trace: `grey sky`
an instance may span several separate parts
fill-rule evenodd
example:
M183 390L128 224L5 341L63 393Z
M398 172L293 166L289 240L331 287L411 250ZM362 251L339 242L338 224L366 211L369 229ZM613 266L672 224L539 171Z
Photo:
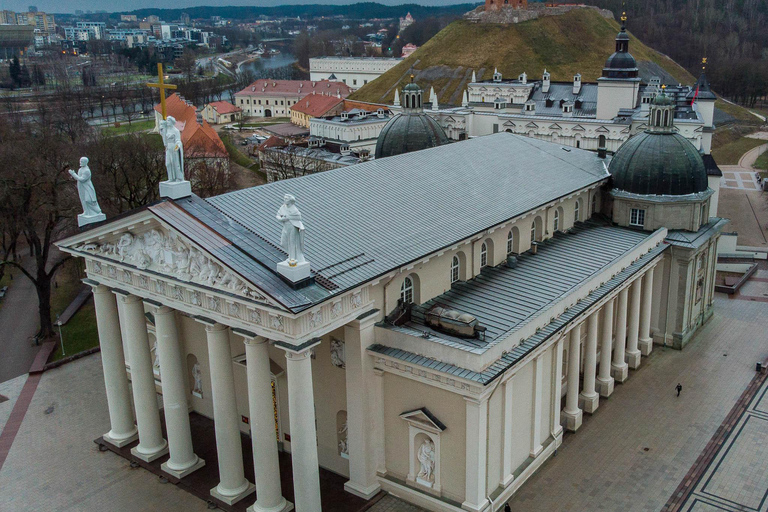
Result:
M356 3L361 0L350 1L342 0L62 0L0 0L0 10L6 9L19 12L27 10L28 6L34 5L41 11L53 13L65 12L71 13L77 10L106 10L112 12L126 12L136 9L149 7L166 8L180 8L203 5L216 6L248 5L257 6L263 6L309 4L345 4ZM380 4L391 5L397 5L407 3L416 3L424 5L447 5L459 3L466 3L472 0L377 0Z

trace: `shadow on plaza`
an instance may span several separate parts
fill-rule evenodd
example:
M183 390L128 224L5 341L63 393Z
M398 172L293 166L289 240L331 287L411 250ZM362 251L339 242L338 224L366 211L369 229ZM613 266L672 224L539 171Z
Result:
M214 425L214 421L192 411L190 419L194 452L205 461L205 466L180 480L176 479L161 471L161 464L168 459L167 455L147 464L131 455L130 450L138 444L138 440L119 449L99 438L95 440L102 450L109 450L153 473L166 478L170 485L175 485L181 489L207 502L214 502L221 510L237 512L245 511L256 499L255 493L230 506L210 496L210 490L219 483L219 476ZM381 494L370 501L366 501L344 491L344 483L349 479L320 467L319 474L323 510L331 510L337 512L361 512L367 509L380 498ZM279 458L283 496L290 502L294 503L294 489L292 477L291 454L280 451ZM250 436L241 433L245 476L250 482L254 482L254 466ZM163 436L167 435L163 421Z

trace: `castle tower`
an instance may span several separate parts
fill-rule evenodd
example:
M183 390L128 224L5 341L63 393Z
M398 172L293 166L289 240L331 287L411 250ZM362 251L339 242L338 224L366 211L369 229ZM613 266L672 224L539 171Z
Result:
M613 119L618 113L620 109L630 109L635 107L639 91L640 83L639 72L635 59L629 52L629 36L626 31L626 13L622 13L622 22L621 29L616 38L616 51L607 59L601 76L598 80L597 119Z

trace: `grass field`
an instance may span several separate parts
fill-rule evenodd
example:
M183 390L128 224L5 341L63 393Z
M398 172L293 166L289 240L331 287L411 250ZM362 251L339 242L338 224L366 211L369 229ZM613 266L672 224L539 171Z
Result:
M98 345L98 335L93 301L91 297L61 329L64 347L64 355L60 345L52 355L50 361L55 361L89 349ZM52 290L51 305L52 315L54 322L57 314L61 314L81 290L83 285L80 279L79 266L80 262L73 260L67 263L57 274L56 279L59 285Z
M759 156L755 162L753 166L754 168L763 170L764 171L768 171L768 150ZM761 175L763 174L765 173L761 173Z
M723 165L736 165L744 154L751 149L766 143L765 140L749 138L750 137L743 137L725 144L712 148L712 155L718 164Z
M113 125L102 129L104 134L112 136L149 130L153 129L155 124L154 120L144 120L140 121L133 121L130 125L126 122L122 123L118 126Z
M223 133L219 135L226 148L232 161L243 167L250 168L255 164L255 162L239 150L232 141L231 137L227 134Z

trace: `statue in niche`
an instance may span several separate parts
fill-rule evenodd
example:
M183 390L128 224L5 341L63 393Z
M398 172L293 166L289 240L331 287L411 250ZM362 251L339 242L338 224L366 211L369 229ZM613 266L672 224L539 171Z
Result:
M179 182L184 180L184 165L183 146L180 132L175 125L176 121L174 117L168 116L165 121L160 122L159 130L166 150L165 155L166 161L167 177L169 182Z
M155 354L153 366L153 371L156 375L160 376L160 357L158 349L158 343L156 339L151 350Z
M340 368L345 368L345 345L344 341L336 339L331 339L330 348L331 360L333 365Z
M200 398L204 397L203 396L202 391L202 374L199 363L195 362L192 368L192 375L194 382L194 386L192 390L192 394Z
M284 203L280 208L276 216L277 220L282 222L281 245L288 254L287 262L289 266L293 267L306 261L303 253L304 247L304 226L302 222L301 214L295 204L296 200L293 195L287 194L284 197Z
M91 171L88 165L89 159L83 156L80 160L80 169L76 172L70 168L68 172L77 182L78 193L83 210L83 217L95 217L103 214L98 204L95 190L91 178Z
M435 457L435 447L433 441L429 439L426 439L419 448L417 455L421 468L417 476L417 478L429 483L431 485L434 481Z
M342 426L338 433L340 437L338 444L340 454L344 454L348 455L348 425L346 421L345 421Z

